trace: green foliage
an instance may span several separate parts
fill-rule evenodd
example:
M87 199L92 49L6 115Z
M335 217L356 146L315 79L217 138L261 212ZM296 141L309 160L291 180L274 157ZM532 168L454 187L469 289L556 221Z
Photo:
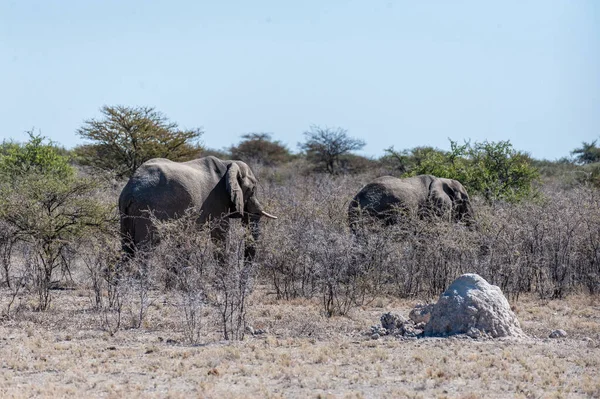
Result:
M10 227L14 238L26 243L32 249L34 265L33 279L39 295L39 310L47 309L50 299L49 290L52 280L52 272L58 267L66 267L65 250L87 234L97 234L108 230L114 219L112 206L104 205L95 198L95 194L99 188L93 180L77 178L75 169L69 165L67 157L59 154L59 150L48 144L44 144L44 138L30 134L30 140L23 145L11 144L0 158L0 172L3 177L0 182L0 219Z
M305 152L308 160L316 164L318 168L331 174L337 174L340 170L340 161L342 156L348 154L352 151L359 150L365 146L365 142L359 139L348 137L347 130L340 128L324 128L314 125L305 133L306 139L306 143L299 143L300 149Z
M410 174L414 169L419 167L423 162L439 158L444 156L444 152L432 147L416 147L410 150L396 151L393 146L384 150L385 154L380 160L382 165L402 174Z
M600 162L600 147L596 146L597 140L595 140L589 143L585 142L582 143L582 147L575 149L570 153L575 156L575 162L579 164L588 164L593 163Z
M68 178L74 175L74 169L70 166L68 157L59 154L59 150L52 143L44 144L44 138L40 135L36 135L32 132L28 132L29 137L29 141L23 145L13 142L3 143L0 158L0 171L4 179L8 178L12 180L20 176L31 174L37 174L54 176L60 178Z
M199 155L201 148L197 142L202 134L201 129L179 130L177 124L168 120L163 114L149 107L102 106L101 111L103 118L99 120L92 119L86 120L81 128L77 132L81 137L94 143L78 147L75 151L78 161L83 165L92 166L115 173L119 177L130 177L140 165L151 158L166 158L176 161L183 161L193 159Z
M242 136L243 140L236 146L231 146L230 151L233 159L237 159L245 161L253 160L268 166L272 166L288 162L292 157L288 149L279 141L272 140L270 133L250 133Z
M409 175L428 174L455 179L461 182L470 193L476 193L482 195L487 201L491 202L499 200L516 201L532 196L534 192L532 184L540 177L537 170L532 164L532 160L527 154L514 150L510 141L490 142L486 141L473 143L467 142L462 146L451 140L451 149L448 153L436 150L425 152L421 158L415 161Z

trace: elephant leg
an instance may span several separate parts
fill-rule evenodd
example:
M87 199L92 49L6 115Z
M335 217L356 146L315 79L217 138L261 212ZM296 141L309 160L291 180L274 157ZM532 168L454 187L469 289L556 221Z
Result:
M215 246L215 250L216 258L219 264L224 264L226 260L226 248L227 236L229 229L229 220L224 218L213 220L211 222L211 238Z
M246 217L241 221L247 230L247 234L245 242L244 254L244 258L245 262L251 262L255 259L256 253L256 244L260 236L260 227L258 219L251 219Z

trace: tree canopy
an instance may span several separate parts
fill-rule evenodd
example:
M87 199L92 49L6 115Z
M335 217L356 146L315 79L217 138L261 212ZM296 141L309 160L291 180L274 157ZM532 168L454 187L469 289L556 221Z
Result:
M304 143L299 143L299 148L305 152L308 160L313 162L330 174L335 174L339 173L341 157L353 151L362 149L365 145L364 141L360 139L349 137L346 129L338 127L334 128L327 127L323 128L316 125L312 125L309 131L305 132L306 140Z
M88 119L77 131L78 135L92 143L80 146L74 151L81 164L92 166L115 173L119 177L130 177L140 165L150 159L159 157L179 161L189 160L198 156L201 150L198 140L203 133L201 129L180 130L176 122L171 122L165 115L151 107L128 107L120 106L103 106L100 110L103 116L101 119Z
M242 141L236 146L230 147L231 156L235 159L247 161L252 160L263 164L269 166L277 165L289 161L292 156L287 148L280 141L272 140L272 133L249 133L242 135Z

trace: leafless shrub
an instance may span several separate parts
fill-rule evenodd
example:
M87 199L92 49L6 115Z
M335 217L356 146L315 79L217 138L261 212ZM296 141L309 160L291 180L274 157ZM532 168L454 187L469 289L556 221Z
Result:
M253 289L254 269L254 263L244 260L244 243L249 232L241 226L236 224L230 231L227 240L225 260L214 268L214 273L211 277L211 292L210 296L212 303L216 306L220 320L224 340L240 340L244 338L246 326L247 299Z
M191 344L198 344L201 340L203 325L202 321L203 311L207 304L204 291L196 290L182 290L179 292L180 300L180 309L182 310L184 319L183 322L183 328L185 341ZM196 275L197 276L188 276L188 281L193 281L200 277Z
M119 276L118 284L122 291L118 293L124 301L129 319L129 326L132 328L140 328L143 322L149 308L153 302L151 298L150 293L154 285L155 277L153 268L148 267L145 254L138 253L136 258L129 262L131 273L127 275Z
M154 221L160 242L154 254L156 264L161 265L168 287L177 289L180 296L184 319L183 324L184 335L189 342L197 343L200 338L201 323L200 317L205 307L210 305L216 311L224 339L243 339L246 325L247 299L252 290L254 264L244 259L245 244L250 240L249 233L238 221L228 220L215 220L201 225L197 224L198 210L190 209L180 219L165 221ZM220 234L213 234L224 230L223 223L227 223L229 227L225 239L216 239Z
M102 235L97 237L91 237L79 246L77 251L82 262L85 267L93 295L92 302L93 307L97 310L101 310L104 305L104 297L108 298L108 306L112 307L112 286L115 282L120 248L118 241L115 236Z
M292 299L300 296L310 298L319 292L319 266L311 255L316 252L316 234L323 236L330 232L345 232L344 217L340 210L344 203L344 190L347 179L327 176L299 176L281 185L266 188L269 194L265 196L271 199L270 207L276 206L278 214L285 215L281 218L286 222L268 223L264 228L259 261L262 266L262 275L270 280L277 298Z
M154 261L158 266L166 287L171 288L175 287L185 291L197 289L204 291L204 287L196 285L202 284L202 280L194 278L210 274L211 269L215 267L217 255L217 251L223 248L217 248L221 242L215 243L211 236L214 229L221 228L220 221L213 220L203 225L197 223L199 209L189 208L181 218L163 221L153 218L153 223L156 227L159 244L153 253Z
M52 274L54 270L60 266L60 253L50 253L48 258L40 255L44 250L42 242L28 242L23 247L24 272L27 278L32 284L30 287L35 293L38 299L37 304L37 310L42 311L47 309L50 303L51 298L50 291L52 287Z
M597 190L586 188L579 188L559 193L547 192L544 200L537 203L507 204L484 210L483 217L487 225L482 234L483 238L487 243L490 253L484 260L493 273L492 277L503 289L513 293L526 292L536 292L542 297L561 298L569 291L582 287L594 292L600 284L600 254L599 250L600 228L600 198Z
M122 321L122 315L124 307L124 302L127 296L127 286L122 284L117 284L115 283L108 286L109 298L109 303L102 306L100 313L100 324L103 330L108 332L111 336L120 330Z
M179 219L164 221L154 220L160 238L160 242L154 254L155 258L155 264L159 265L167 288L175 288L179 299L179 306L182 313L182 327L185 340L192 345L200 342L203 327L202 318L204 310L209 306L209 297L210 291L209 278L214 272L219 258L224 258L215 252L219 250L211 238L211 230L217 227L217 221L212 221L202 226L197 225L198 210L190 209Z
M283 185L277 183L267 188L274 203L269 206L285 217L285 223L271 223L266 226L260 260L262 278L269 282L276 298L289 299L301 296L310 298L319 293L329 313L336 302L339 309L331 312L345 312L351 303L365 303L377 295L416 296L430 297L439 295L457 275L468 272L478 273L514 298L523 292L534 292L544 298L559 298L569 292L583 288L595 294L600 284L600 195L597 189L580 187L557 193L554 188L543 193L543 198L530 202L485 204L474 199L477 220L475 228L419 215L403 215L402 223L386 226L376 221L367 224L364 234L349 235L346 211L349 199L362 186L351 178L330 176L295 176Z

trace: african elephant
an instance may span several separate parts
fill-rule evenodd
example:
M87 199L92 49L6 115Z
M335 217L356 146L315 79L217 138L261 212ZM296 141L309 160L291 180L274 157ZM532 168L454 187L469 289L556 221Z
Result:
M420 175L415 177L403 178L388 176L380 177L363 187L353 199L349 205L348 212L350 227L355 233L359 226L361 215L364 214L381 219L387 224L393 224L399 221L402 215L411 214L416 216L423 217L431 213L457 221L463 221L469 226L473 220L473 212L467 192L460 182L452 179L440 178L430 175Z
M182 216L189 207L199 208L198 223L204 223L209 220L220 220L219 228L213 231L213 237L222 240L227 232L229 218L241 218L244 225L250 225L253 237L257 239L259 234L258 221L263 216L273 219L277 218L265 212L255 195L257 180L249 166L242 161L221 160L212 156L181 163L159 158L149 160L139 167L123 189L119 199L119 208L121 216L121 230L123 250L131 256L140 245L150 243L154 229L147 211L152 211L158 220L166 220ZM246 245L246 259L254 257L254 245Z

